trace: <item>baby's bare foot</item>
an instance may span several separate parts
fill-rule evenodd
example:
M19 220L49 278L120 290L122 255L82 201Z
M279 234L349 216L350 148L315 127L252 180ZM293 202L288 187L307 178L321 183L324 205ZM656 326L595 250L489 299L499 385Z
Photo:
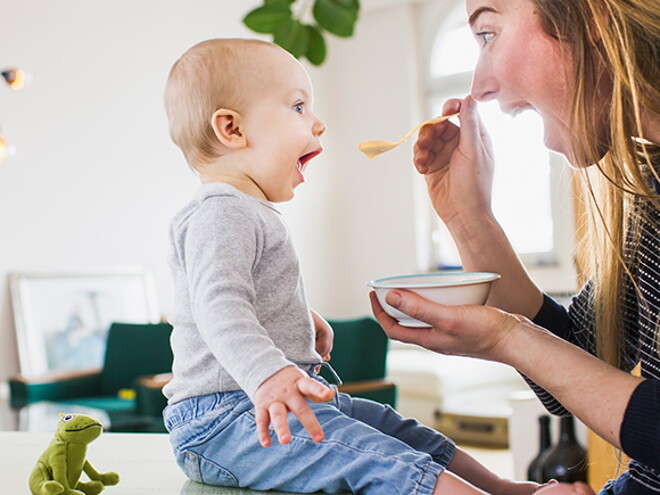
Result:
M503 479L492 492L493 495L530 495L536 492L541 485L533 482L519 482Z
M545 485L542 485L534 495L594 495L594 493L587 484L581 482L571 483L559 483L553 480Z

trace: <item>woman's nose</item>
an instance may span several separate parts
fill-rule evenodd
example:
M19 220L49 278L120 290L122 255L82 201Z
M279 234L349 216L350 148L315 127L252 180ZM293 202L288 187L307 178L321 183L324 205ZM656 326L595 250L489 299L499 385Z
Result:
M483 102L492 100L497 97L498 83L497 81L493 76L491 71L490 71L488 63L480 58L474 70L473 75L470 94L475 101Z

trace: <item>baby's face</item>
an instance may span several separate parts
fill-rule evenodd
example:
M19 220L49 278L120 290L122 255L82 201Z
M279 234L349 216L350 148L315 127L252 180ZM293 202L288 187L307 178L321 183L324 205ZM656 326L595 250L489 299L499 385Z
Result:
M274 202L287 201L293 197L293 190L304 181L304 172L310 160L321 152L320 137L325 130L325 125L313 112L313 92L311 83L308 75L300 63L283 50L278 51L270 50L266 53L268 58L263 61L262 87L253 95L244 113L243 128L251 155L245 170L251 181L257 184L267 200Z
M534 495L594 495L594 492L586 484L579 482L575 483L556 483L545 486L534 492Z

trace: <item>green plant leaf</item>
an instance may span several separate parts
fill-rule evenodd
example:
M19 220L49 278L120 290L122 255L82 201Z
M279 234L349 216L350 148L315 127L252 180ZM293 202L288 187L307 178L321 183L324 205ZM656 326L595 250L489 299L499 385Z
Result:
M306 25L305 28L308 34L308 42L307 49L305 53L306 58L314 65L319 66L324 62L327 54L325 39L319 29L310 25Z
M244 17L243 22L248 28L258 33L275 33L279 26L291 20L292 16L292 12L288 7L276 5L266 5L253 10Z
M342 37L349 37L353 35L354 27L357 20L359 5L355 0L316 0L313 9L313 15L315 19L322 28L335 35Z
M294 57L298 58L306 53L308 44L308 32L302 24L296 19L290 19L277 26L274 35L274 42L291 53Z
M269 6L283 7L287 7L288 8L291 4L295 2L297 0L264 0L264 5Z
M333 3L349 9L354 11L357 14L359 10L360 6L360 4L359 0L333 0Z

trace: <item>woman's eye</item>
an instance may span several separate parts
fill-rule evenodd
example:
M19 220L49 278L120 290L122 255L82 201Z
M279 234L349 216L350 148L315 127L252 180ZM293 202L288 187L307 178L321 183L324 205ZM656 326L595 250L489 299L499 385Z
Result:
M482 45L486 45L487 44L491 41L494 36L494 32L485 31L480 32L476 33L476 37L481 38Z
M303 113L304 103L298 103L294 105L293 108L296 112L301 114Z

